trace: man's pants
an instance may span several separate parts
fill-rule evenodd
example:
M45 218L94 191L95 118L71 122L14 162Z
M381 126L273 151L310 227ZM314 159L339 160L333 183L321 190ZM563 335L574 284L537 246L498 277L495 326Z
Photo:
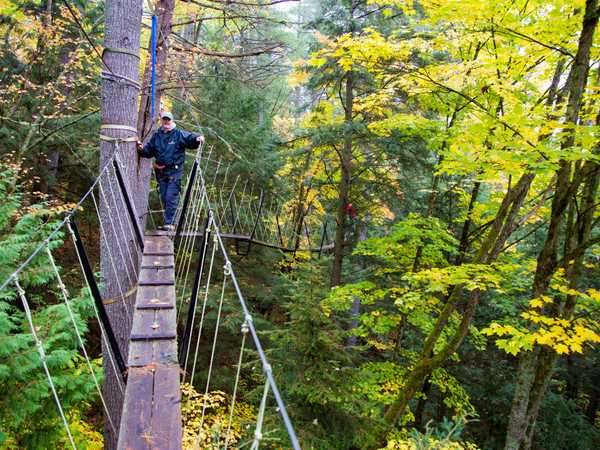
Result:
M183 167L175 168L156 169L156 177L158 182L162 204L165 210L164 216L165 220L165 225L173 225L175 220L176 211L178 205L181 187L181 181L183 173Z

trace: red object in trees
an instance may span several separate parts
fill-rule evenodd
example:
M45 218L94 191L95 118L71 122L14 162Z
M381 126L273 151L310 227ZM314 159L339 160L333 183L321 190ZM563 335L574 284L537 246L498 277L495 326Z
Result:
M352 219L355 219L357 214L356 210L352 204L353 203L349 203L344 206L344 209L347 213Z

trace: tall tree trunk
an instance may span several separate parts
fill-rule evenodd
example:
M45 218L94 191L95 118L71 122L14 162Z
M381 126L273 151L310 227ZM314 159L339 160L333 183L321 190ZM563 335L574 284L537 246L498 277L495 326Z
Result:
M421 391L422 395L419 399L416 406L415 411L414 425L418 428L416 429L423 431L424 424L423 422L425 410L426 403L431 393L432 386L431 377L432 376L428 376L424 382ZM440 400L440 404L444 402Z
M154 117L152 117L151 84L152 62L151 51L146 58L142 88L142 93L137 118L138 135L145 144L150 138L154 127L160 114L161 107L162 83L166 69L169 47L169 38L172 27L172 19L176 0L159 0L156 5L155 15L157 16L157 42L156 53L155 106ZM148 192L150 183L152 163L150 159L138 157L135 179L141 193L136 199L136 205L137 211L146 211L148 207ZM147 48L151 49L151 37ZM142 223L145 223L146 216L143 216Z
M354 77L352 71L346 74L344 110L345 108L345 116L344 145L339 155L341 176L338 188L338 204L336 216L336 230L335 237L334 258L331 276L331 286L336 286L341 284L341 279L344 253L344 249L347 218L348 213L346 209L349 202L349 195L352 172L352 156L353 134L352 130L353 118L354 91L353 80Z
M532 444L538 412L552 377L558 355L553 349L545 348L536 348L531 352L525 353L520 357L517 381L507 436L507 444L516 445L514 436L522 436L517 448L523 450L529 450ZM566 234L575 237L570 239L571 244L566 246L565 254L567 254L579 245L583 245L590 237L595 209L595 200L600 179L600 166L592 162L588 162L582 170L587 172L587 181L584 187L585 197L581 207L582 213L576 223L566 230ZM583 269L584 256L582 255L571 261L567 261L564 266L569 284L569 289L577 289ZM555 300L556 304L549 315L568 320L572 318L576 304L576 296L568 296L563 306L558 306L559 299Z
M120 298L120 291L127 292L135 283L139 256L137 244L129 232L128 216L123 210L123 203L111 195L113 191L118 199L119 188L113 175L111 171L108 176L102 177L102 185L105 195L100 194L100 212L103 231L101 238L101 265L105 298L114 298L119 300L106 306L111 323L122 352L126 359L131 325L132 295L125 299L129 306L127 312ZM104 60L109 71L117 75L132 80L139 80L139 61L140 35L143 0L107 0L105 21ZM101 124L122 125L135 128L137 120L138 88L130 83L103 79L101 91ZM117 429L120 419L123 397L118 378L113 371L109 357L104 357L105 380L103 388L109 412ZM118 155L135 204L142 205L140 197L146 197L146 191L132 182L137 160L137 155L134 142L120 142L118 146ZM107 163L115 152L116 146L114 142L101 140L101 168ZM105 430L105 449L116 449L118 436L107 423ZM128 130L116 129L103 129L101 134L115 138L128 138L135 134ZM118 215L127 231L123 232L119 227ZM109 350L103 347L103 355L108 355ZM111 219L118 225L114 229L111 225ZM128 256L133 255L133 261Z
M476 181L473 186L470 197L469 204L467 210L467 215L461 231L461 237L459 243L458 253L456 261L456 265L462 265L465 259L466 255L469 245L469 235L471 227L472 221L472 214L475 204L477 201L481 183L480 181Z
M540 405L551 377L556 356L549 354L551 350L537 348L532 351L521 354L516 385L506 437L505 450L528 450L531 446L535 424ZM557 268L559 238L568 204L576 194L582 180L578 173L571 179L572 163L568 161L561 161L557 172L554 196L552 201L550 222L544 245L538 256L532 291L533 299L547 292L551 280ZM569 95L565 119L567 123L577 124L584 90L588 80L590 53L594 34L598 21L597 0L587 0L578 48L569 77ZM577 284L580 260L575 262L571 270L570 284ZM562 148L570 148L574 143L575 138L572 131L564 140ZM598 183L590 178L588 186L595 183L594 194Z
M461 312L461 319L457 329L444 347L437 353L433 353L436 344L452 314L463 301L463 289L457 285L452 291L437 319L433 329L428 335L422 348L420 358L408 374L402 390L385 412L385 425L383 429L374 429L370 436L379 435L369 444L381 446L386 432L402 417L409 403L414 397L433 370L441 366L458 348L468 334L470 324L479 303L481 292L477 290L470 292L464 302L466 306ZM489 264L496 259L510 234L516 227L517 214L520 210L526 198L534 178L533 174L525 173L513 187L509 189L502 202L494 220L482 244L478 254L474 260L475 264Z
M152 65L151 52L148 52L145 64L143 84L142 85L143 89L138 114L138 135L148 140L159 116L164 75L166 70L169 47L169 39L172 27L172 19L175 6L175 0L159 0L156 5L155 14L157 18L156 71L155 114L152 118L151 111L151 81ZM147 47L151 51L151 38Z
M358 296L353 299L352 306L350 310L351 320L349 328L349 331L356 329L359 325L360 314L361 308L361 302ZM367 239L368 221L368 217L364 217L366 218L360 223L358 235L358 243L365 241ZM349 335L346 341L346 347L353 347L357 345L357 335ZM366 263L365 258L361 258L359 263L362 270L366 269Z

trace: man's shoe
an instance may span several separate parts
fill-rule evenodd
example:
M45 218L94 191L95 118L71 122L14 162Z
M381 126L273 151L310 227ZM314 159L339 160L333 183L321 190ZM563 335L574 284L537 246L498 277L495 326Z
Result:
M159 226L158 229L162 231L167 231L171 232L175 231L175 226L170 224L166 224L168 225Z

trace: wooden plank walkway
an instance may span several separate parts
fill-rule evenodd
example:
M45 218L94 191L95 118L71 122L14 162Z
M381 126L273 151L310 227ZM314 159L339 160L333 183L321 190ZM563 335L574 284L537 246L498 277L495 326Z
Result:
M129 346L128 376L119 435L118 448L122 450L181 450L182 442L182 429L180 399L180 370L177 358L176 323L173 241L164 233L146 234L144 242L145 248L143 254Z

